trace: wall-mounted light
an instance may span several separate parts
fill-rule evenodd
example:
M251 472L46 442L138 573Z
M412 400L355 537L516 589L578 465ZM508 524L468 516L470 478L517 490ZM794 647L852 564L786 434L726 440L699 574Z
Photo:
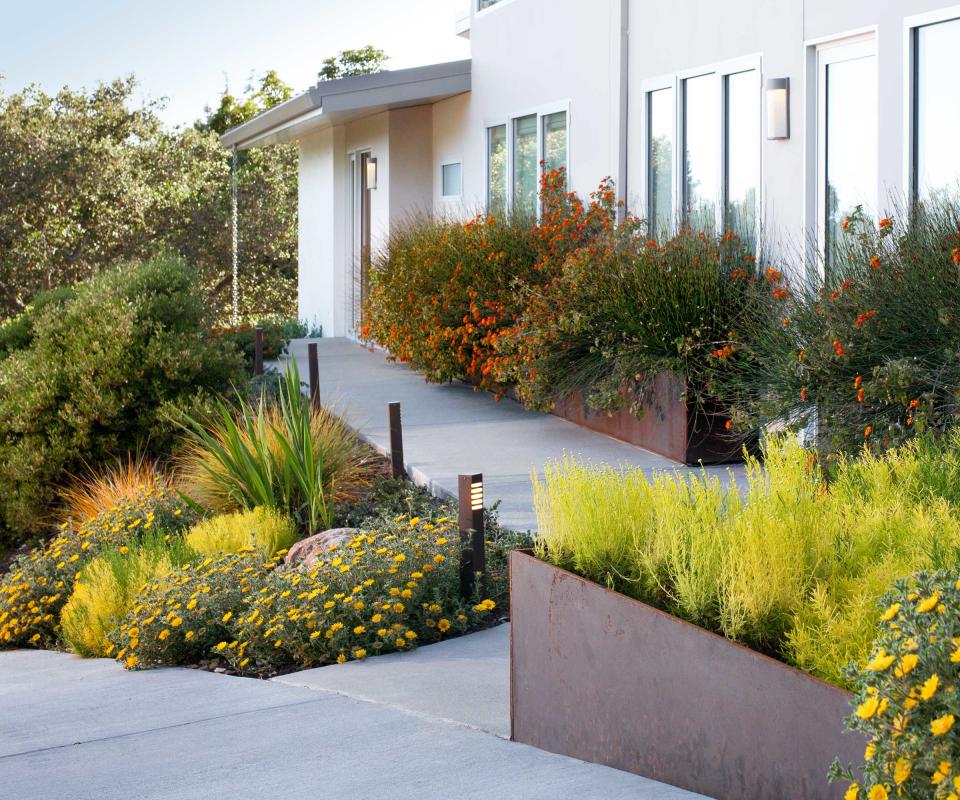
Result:
M374 190L377 189L377 181L378 175L377 162L377 158L368 158L366 161L366 188Z
M790 135L789 100L789 78L774 78L766 80L767 139L771 140L782 139L789 139Z

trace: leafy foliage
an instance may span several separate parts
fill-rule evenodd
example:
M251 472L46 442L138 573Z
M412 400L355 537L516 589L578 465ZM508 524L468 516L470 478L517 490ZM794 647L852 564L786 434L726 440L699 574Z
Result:
M361 48L340 51L336 56L324 58L322 68L318 74L319 80L330 80L379 72L385 69L385 65L389 58L384 50L368 45Z
M0 520L15 540L41 532L58 490L69 475L106 464L129 452L164 453L172 443L174 431L165 421L164 408L193 405L199 393L221 390L242 376L239 355L205 339L209 316L192 270L178 260L162 257L143 264L118 267L77 286L74 298L60 305L48 307L38 315L33 343L0 362Z
M239 552L249 549L257 550L269 557L280 551L286 551L297 539L297 530L293 521L284 515L265 507L219 515L203 520L193 527L186 536L186 544L196 553L208 555Z

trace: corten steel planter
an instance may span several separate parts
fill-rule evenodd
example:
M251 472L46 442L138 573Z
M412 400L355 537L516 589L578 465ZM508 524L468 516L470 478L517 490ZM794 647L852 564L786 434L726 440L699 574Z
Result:
M843 797L844 785L827 783L826 772L836 755L844 763L862 763L866 738L844 730L842 720L850 713L849 693L756 652L535 558L529 551L513 551L510 561L512 739L546 750L615 767L722 800L814 800Z
M709 464L738 462L742 460L742 445L728 435L725 429L726 419L706 408L697 413L685 397L683 381L668 373L664 372L657 375L654 384L653 401L644 407L644 413L639 417L631 413L627 404L611 414L586 408L581 395L576 393L558 403L553 410L554 414L570 421L687 464Z

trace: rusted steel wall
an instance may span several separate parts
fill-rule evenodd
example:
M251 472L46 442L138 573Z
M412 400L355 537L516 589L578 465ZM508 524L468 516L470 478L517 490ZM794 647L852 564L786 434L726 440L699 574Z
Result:
M842 720L849 712L849 693L767 657L518 551L511 554L511 700L512 738L543 749L619 768L723 800L807 800L843 797L843 786L827 784L826 771L836 755L845 763L861 763L866 739L843 728Z
M728 463L741 460L741 446L727 438L724 427L725 419L713 416L695 415L684 399L682 382L665 371L656 377L654 385L654 401L644 408L644 414L639 417L630 412L628 403L612 414L587 409L580 394L575 393L556 404L553 414L586 427L688 464L705 463Z

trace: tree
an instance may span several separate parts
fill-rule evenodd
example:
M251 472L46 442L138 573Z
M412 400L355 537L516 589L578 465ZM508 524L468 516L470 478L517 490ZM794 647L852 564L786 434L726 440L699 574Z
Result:
M200 131L214 131L220 136L227 130L249 120L258 114L292 97L293 89L281 80L275 70L270 70L262 76L258 87L252 83L246 87L245 95L239 99L226 90L222 94L220 103L216 110L207 109L207 119L197 121L194 126Z
M368 45L360 49L344 50L334 56L324 59L322 68L318 75L320 80L330 80L359 75L369 74L383 71L389 58L384 50Z

